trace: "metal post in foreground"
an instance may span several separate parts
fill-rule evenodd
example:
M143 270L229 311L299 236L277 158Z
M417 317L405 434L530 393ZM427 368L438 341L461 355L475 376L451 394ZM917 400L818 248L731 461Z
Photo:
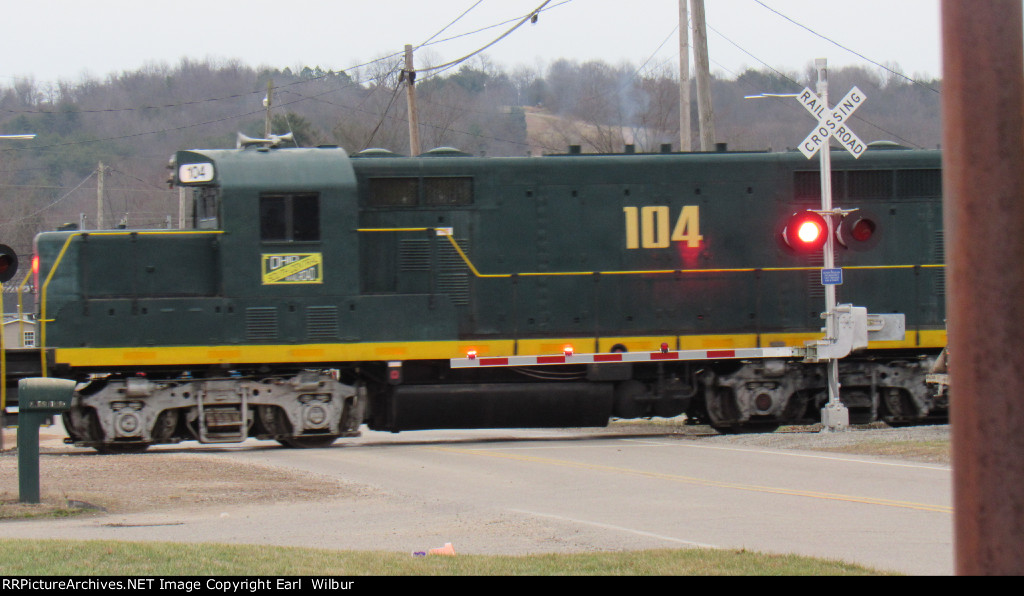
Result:
M19 407L17 440L18 450L19 502L35 504L40 502L39 460L39 427L47 418L69 409L76 383L72 380L53 378L28 378L19 380Z
M849 412L840 399L840 385L838 379L838 360L832 359L827 362L828 403L821 411L823 426L830 430L841 430L849 427ZM821 193L821 211L825 214L832 213L832 201L830 142L826 139L819 151L820 159ZM825 296L826 338L831 339L837 338L836 321L836 292L835 285L825 285ZM827 67L827 60L823 58L815 59L815 66L818 74L817 93L825 110L829 110ZM832 216L826 216L828 230L826 242L823 248L823 268L832 270L835 266L834 255L834 224Z
M1019 346L1024 330L1024 234L1019 233L1024 220L1024 50L1021 0L942 0L942 18L944 64L943 83L944 216L948 286L947 305L950 369L955 556L957 574L1018 575L1024 573L1024 424L1024 353Z

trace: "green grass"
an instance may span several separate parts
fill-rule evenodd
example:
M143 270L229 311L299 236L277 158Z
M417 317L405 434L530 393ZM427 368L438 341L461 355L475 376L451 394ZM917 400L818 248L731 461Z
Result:
M43 503L44 504L23 504L15 501L5 502L0 502L0 520L17 519L46 518L51 518L70 517L91 512L91 510L81 508L65 506L60 506Z
M69 575L170 576L174 575L229 576L337 575L348 576L416 575L463 576L633 575L640 576L681 575L878 575L877 571L847 563L789 555L771 555L741 550L690 549L513 556L458 555L454 556L415 556L399 553L343 551L250 545L187 544L140 542L0 539L0 568L6 576L39 575Z

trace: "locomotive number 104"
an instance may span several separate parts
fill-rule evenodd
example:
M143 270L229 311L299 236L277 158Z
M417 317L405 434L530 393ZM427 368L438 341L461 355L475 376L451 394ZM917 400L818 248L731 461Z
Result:
M703 237L700 233L699 205L688 205L682 207L673 227L671 223L671 209L667 206L623 207L625 217L626 249L658 249L670 247L672 242L685 242L687 248L701 248Z

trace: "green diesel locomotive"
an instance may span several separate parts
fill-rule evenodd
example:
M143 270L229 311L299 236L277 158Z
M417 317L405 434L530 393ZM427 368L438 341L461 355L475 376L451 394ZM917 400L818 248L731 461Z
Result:
M715 359L715 350L796 346L822 336L821 251L803 251L792 237L791 215L820 206L819 171L799 153L680 153L481 158L443 147L413 158L373 149L352 156L338 148L256 148L180 151L171 159L172 182L187 191L194 207L194 229L179 231L71 231L42 233L36 239L39 334L43 370L82 381L65 423L73 442L106 451L140 450L151 444L182 441L237 442L253 436L295 446L324 446L367 425L373 430L602 426L610 419L682 415L725 431L762 430L814 418L826 396L825 367L788 358ZM940 152L881 148L832 159L834 203L853 212L843 220L835 259L845 274L838 297L878 313L905 313L907 334L903 339L875 342L840 364L841 394L854 422L908 423L945 418L947 405L929 393L923 377L945 342ZM452 368L451 359L575 353L613 354L706 348L711 357L703 361L602 362L583 365Z

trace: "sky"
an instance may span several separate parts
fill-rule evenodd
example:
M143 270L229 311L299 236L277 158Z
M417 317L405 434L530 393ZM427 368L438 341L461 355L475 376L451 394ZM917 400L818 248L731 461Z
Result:
M221 61L238 60L249 66L291 67L319 66L326 70L342 70L433 40L416 52L417 68L427 63L440 64L465 56L494 41L545 0L205 0L201 2L152 2L148 0L3 0L4 30L0 38L0 84L11 84L15 78L32 78L38 83L79 82L86 77L98 78L155 64L176 65L183 57ZM801 74L815 58L827 58L831 67L896 63L907 76L941 77L939 0L865 0L838 2L827 0L706 0L710 69L729 79L749 68L772 68ZM550 0L535 25L527 23L484 51L493 64L513 70L516 66L543 67L560 58L639 64L678 71L678 0Z

